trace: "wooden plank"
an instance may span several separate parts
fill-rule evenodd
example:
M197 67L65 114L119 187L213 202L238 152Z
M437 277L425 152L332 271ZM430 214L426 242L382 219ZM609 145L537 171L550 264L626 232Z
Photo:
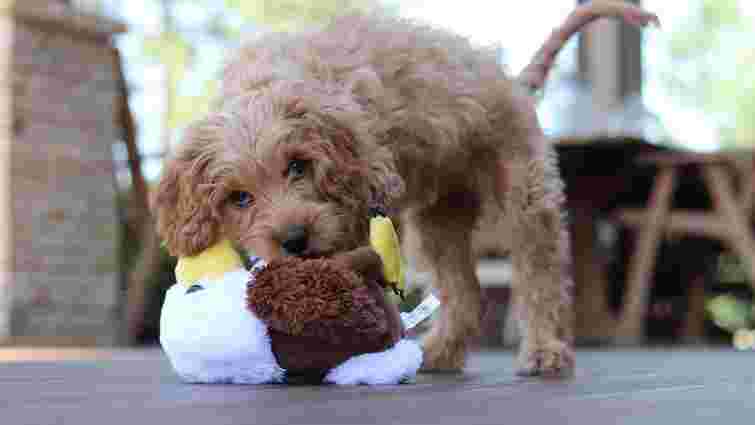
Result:
M597 211L587 208L575 208L572 215L572 247L574 274L574 281L578 283L574 302L575 324L575 335L578 342L582 341L586 343L601 343L610 342L616 326L615 317L610 308L608 297L608 290L609 284L606 280L605 262L598 254L595 243L598 238L596 225Z
M705 324L707 315L706 308L707 295L705 289L705 280L704 276L698 276L689 282L688 299L688 306L684 321L684 327L682 333L683 342L690 344L699 344L704 342L706 338L706 329Z
M674 167L690 165L713 164L727 164L731 162L732 154L726 153L703 153L681 152L662 152L658 153L652 153L639 157L637 162L665 167Z
M0 405L4 425L99 424L105 417L108 425L161 423L186 425L263 424L317 425L360 424L460 424L499 425L503 423L549 424L709 424L712 419L746 423L751 420L754 371L751 365L754 354L720 350L679 350L592 352L578 352L578 369L574 378L566 381L516 378L512 352L487 352L473 354L465 374L421 375L414 385L375 387L185 385L178 380L158 350L142 352L116 352L93 358L84 351L81 361L35 361L0 363Z
M755 152L752 152L746 159L742 160L734 161L734 165L739 177L740 185L738 196L740 207L746 217L753 218L753 210L755 206Z
M728 224L722 217L711 213L679 210L677 209L669 213L662 231L677 235L693 235L710 237L718 239L726 237L730 232ZM647 217L647 211L640 209L621 209L614 216L624 224L632 227L641 228L648 224Z

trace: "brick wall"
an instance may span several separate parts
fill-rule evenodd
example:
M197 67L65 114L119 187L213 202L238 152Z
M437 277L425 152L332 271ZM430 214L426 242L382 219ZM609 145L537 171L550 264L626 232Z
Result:
M116 73L108 34L63 22L56 22L54 17L31 18L27 16L15 20L13 32L12 65L9 78L13 119L8 163L0 164L10 175L10 205L1 207L10 209L13 258L6 270L11 271L10 298L10 337L6 342L38 342L42 344L114 344L119 338L120 324L117 252L118 229L111 146L117 139L118 129L115 113L118 96L115 79Z

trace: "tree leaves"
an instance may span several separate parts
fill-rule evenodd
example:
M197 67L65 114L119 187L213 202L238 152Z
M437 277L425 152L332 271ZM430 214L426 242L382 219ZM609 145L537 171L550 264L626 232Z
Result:
M296 26L326 22L331 18L339 14L357 10L365 10L375 5L375 1L367 0L258 0L254 1L240 0L225 0L226 7L236 10L243 18L266 25L271 29L287 31L295 28Z
M365 11L377 6L377 0L225 0L221 2L213 0L147 0L157 3L167 16L163 16L163 27L159 34L144 37L142 45L143 54L146 59L165 66L166 92L169 97L166 124L172 129L179 129L207 112L218 88L217 74L222 63L214 63L209 66L206 59L203 63L196 55L207 49L223 49L228 46L235 46L245 30L262 26L274 30L294 30L302 26L322 23L339 14L357 10ZM199 10L207 13L200 19L194 18L189 21L181 11L190 6L195 12Z
M670 94L685 106L702 110L709 114L717 125L720 138L724 145L751 145L755 139L755 124L752 119L755 114L755 75L752 71L755 60L755 50L749 41L755 37L755 30L740 9L740 0L691 0L693 13L670 34L669 49L672 58L673 68L666 71L663 80Z
M746 328L751 324L752 318L752 309L749 303L730 295L721 295L714 298L708 302L706 309L716 325L721 328L733 333L738 330Z

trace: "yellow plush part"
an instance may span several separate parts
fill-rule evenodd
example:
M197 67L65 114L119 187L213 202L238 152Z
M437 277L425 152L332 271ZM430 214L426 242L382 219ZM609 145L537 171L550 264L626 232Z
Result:
M237 269L243 266L243 261L229 240L222 240L199 254L189 257L179 257L175 272L176 278L179 283L188 287L195 283L201 279L212 280L220 278L223 274Z
M382 259L384 268L384 276L388 282L396 285L397 289L405 291L405 281L404 266L400 251L400 247L399 240L392 221L387 217L378 216L370 219L370 244Z

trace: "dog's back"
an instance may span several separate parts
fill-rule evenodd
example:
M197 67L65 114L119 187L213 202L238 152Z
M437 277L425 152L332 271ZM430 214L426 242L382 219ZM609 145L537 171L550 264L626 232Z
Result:
M487 51L473 46L464 38L447 31L392 16L354 14L341 17L321 29L294 33L272 33L246 42L228 63L224 80L224 97L266 86L282 79L311 79L336 83L350 80L354 73L369 72L389 89L406 89L438 91L441 87L457 96L476 95L468 82L483 79L505 79L494 49Z

